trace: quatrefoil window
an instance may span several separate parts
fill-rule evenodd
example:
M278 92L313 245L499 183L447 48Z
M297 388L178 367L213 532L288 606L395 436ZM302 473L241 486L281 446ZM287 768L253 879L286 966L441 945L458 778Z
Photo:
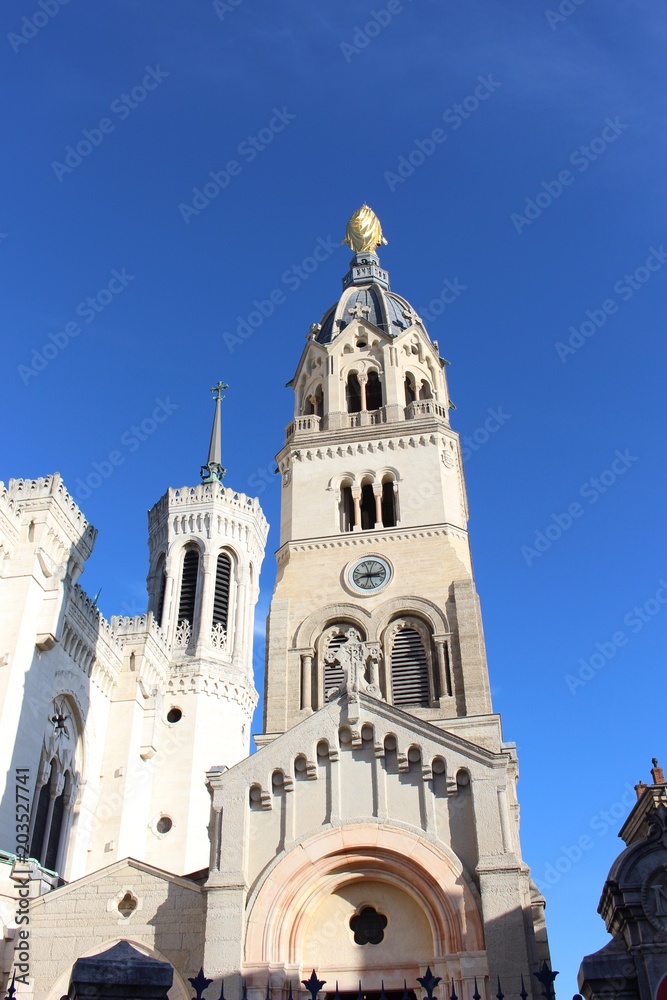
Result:
M361 945L372 944L376 945L382 942L387 924L387 918L372 907L365 907L350 919L350 927L354 934L354 940L356 944Z

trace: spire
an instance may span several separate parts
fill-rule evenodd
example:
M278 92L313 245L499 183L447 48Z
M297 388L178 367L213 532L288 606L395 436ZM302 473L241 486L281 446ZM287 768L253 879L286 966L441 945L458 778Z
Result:
M226 470L221 466L221 402L224 397L222 392L230 387L219 380L211 390L215 403L215 410L207 463L201 467L200 473L202 478L202 482L206 484L218 482L222 482Z

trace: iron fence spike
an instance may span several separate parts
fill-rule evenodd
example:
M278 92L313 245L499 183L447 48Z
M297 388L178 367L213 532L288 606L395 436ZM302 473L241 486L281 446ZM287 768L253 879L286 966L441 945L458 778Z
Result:
M497 977L498 985L498 990L496 994L497 1000L504 1000L504 994L502 990L501 984L499 976Z

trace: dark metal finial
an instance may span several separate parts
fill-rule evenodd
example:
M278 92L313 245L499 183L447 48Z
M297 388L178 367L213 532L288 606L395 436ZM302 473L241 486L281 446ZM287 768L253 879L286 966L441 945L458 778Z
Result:
M334 1000L340 1000L340 995L339 991L338 980L336 980L336 985L335 989Z
M417 979L417 980L425 991L426 990L428 1000L432 1000L433 993L438 984L441 982L441 977L434 976L429 966L424 976Z
M521 989L520 996L523 1000L527 1000L528 996L528 994L525 988L524 979L522 974L521 979Z
M404 980L404 991L401 1000L410 1000L409 994L407 988L407 983L405 979Z
M311 975L308 980L303 980L302 983L306 989L311 995L312 1000L317 1000L317 995L322 986L325 985L326 981L320 981L317 977L315 970L313 968Z
M224 397L222 392L230 387L219 380L211 390L215 404L215 411L207 462L200 470L203 483L208 484L222 481L226 471L221 464L221 402Z
M498 984L498 990L496 994L497 1000L504 1000L504 994L502 990L500 979L499 976L497 980Z
M245 980L246 979L242 979L242 1000L248 1000L247 991L247 984Z
M551 971L545 960L540 971L533 974L544 988L541 995L548 1000L555 1000L555 992L553 988L553 984L555 979L559 973Z
M270 980L267 980L267 985L265 997L265 1000L271 1000L271 993Z
M454 980L452 980L452 992L451 990L450 1000L459 1000L455 991Z
M196 977L189 977L188 980L192 986L196 993L196 997L192 1000L201 1000L203 993L213 981L213 980L206 977L203 972L203 968L200 969Z
M363 993L362 989L361 980L359 980L358 983L358 996L357 1000L363 1000Z
M386 1000L386 997L384 985L384 981L382 978L381 983L381 985L380 1000Z
M474 991L472 1000L481 1000L481 997L478 991L478 989L477 980L475 976L474 981Z
M224 995L224 977L221 981L221 989L220 996L217 1000L226 1000L225 996Z
M15 983L16 973L14 969L11 983L7 989L6 1000L13 1000L16 993Z
M288 996L287 1000L293 1000L293 999L292 983L290 979L289 983L289 987Z

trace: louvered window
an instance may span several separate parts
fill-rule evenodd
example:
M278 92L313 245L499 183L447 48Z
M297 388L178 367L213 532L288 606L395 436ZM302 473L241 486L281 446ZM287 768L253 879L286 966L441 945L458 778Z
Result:
M325 701L328 699L329 693L342 685L344 681L344 672L342 667L337 663L324 663L324 691ZM327 652L332 653L334 652L347 642L347 637L342 634L332 636L327 645Z
M231 558L225 553L220 553L217 560L213 614L213 625L220 624L226 632L228 626L231 570Z
M164 603L166 587L166 580L165 561L163 556L158 571L157 594L155 609L155 619L158 625L161 626L164 612Z
M187 621L192 627L194 618L199 560L199 553L197 549L188 549L184 557L181 588L179 604L178 622Z
M393 704L397 706L417 706L428 707L430 703L428 661L422 638L417 630L412 628L403 628L396 632L393 642L391 661Z

